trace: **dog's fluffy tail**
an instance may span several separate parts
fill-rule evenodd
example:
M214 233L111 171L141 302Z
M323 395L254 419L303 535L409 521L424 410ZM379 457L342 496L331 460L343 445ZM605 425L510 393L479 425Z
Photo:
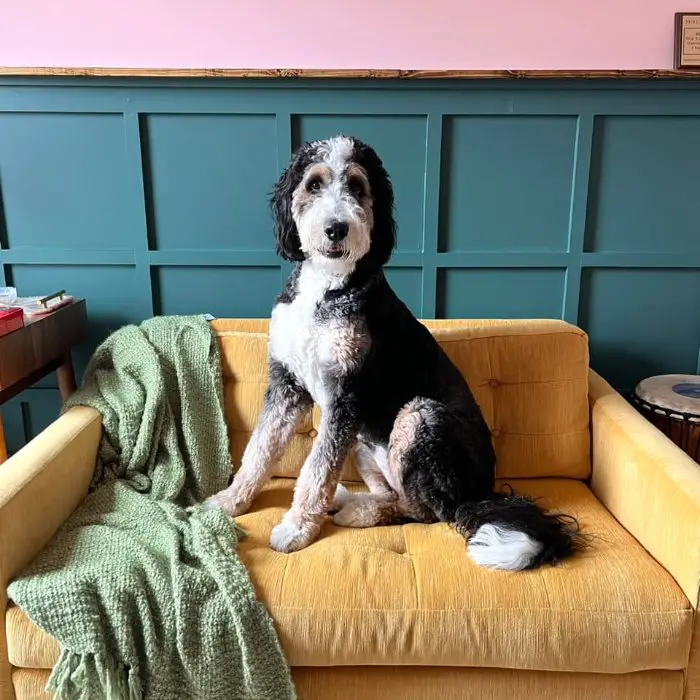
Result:
M532 499L511 493L496 493L487 500L463 504L455 511L454 526L467 540L468 555L478 565L496 569L516 571L537 568L546 564L553 564L566 559L584 547L584 540L573 517L544 511Z

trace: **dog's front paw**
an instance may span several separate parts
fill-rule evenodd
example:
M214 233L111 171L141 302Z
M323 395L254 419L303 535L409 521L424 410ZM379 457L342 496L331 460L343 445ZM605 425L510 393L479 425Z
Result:
M251 503L247 501L242 501L236 497L237 496L228 489L225 489L205 500L203 506L208 509L221 508L229 517L234 517L245 514L249 510Z
M317 525L309 524L299 525L293 521L283 521L273 529L271 533L270 544L273 549L279 552L288 553L299 551L313 542L316 538L320 529Z

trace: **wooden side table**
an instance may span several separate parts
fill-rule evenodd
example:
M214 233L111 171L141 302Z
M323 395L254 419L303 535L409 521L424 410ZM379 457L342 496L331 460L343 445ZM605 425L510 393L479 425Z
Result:
M0 418L0 464L7 460L8 457L6 445L2 420Z
M0 405L6 402L52 372L56 372L61 399L65 400L76 388L74 371L71 356L71 349L83 341L87 332L86 300L76 300L51 313L26 322L24 328L0 337ZM7 458L4 437L0 423L0 462Z

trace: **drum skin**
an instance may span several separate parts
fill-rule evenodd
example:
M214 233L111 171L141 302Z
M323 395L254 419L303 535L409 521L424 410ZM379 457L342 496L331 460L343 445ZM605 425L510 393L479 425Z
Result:
M646 418L696 461L700 461L700 375L671 374L649 377L638 384L633 395L633 401Z

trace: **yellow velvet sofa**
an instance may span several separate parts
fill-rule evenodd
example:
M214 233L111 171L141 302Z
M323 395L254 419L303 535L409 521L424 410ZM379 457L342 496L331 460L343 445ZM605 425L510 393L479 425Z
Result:
M319 417L317 409L300 428L269 486L239 522L250 535L239 546L259 595L273 615L301 700L494 700L574 698L641 700L700 699L700 629L696 615L700 577L700 467L639 415L589 366L588 339L579 328L557 321L425 321L469 381L492 429L500 478L522 492L542 498L544 504L575 515L592 538L589 550L560 566L519 573L495 572L475 567L466 556L464 540L447 526L414 524L362 530L340 528L329 523L316 544L289 556L269 548L269 534L291 501L294 479L315 435ZM101 431L99 413L78 407L65 414L0 468L0 609L6 610L6 585L47 542L87 492ZM222 353L227 418L234 462L239 460L261 405L266 379L266 320L222 320L214 322ZM43 688L59 652L58 643L33 625L18 608L8 607L0 649L0 698L44 699ZM362 488L351 460L343 477L352 488Z

